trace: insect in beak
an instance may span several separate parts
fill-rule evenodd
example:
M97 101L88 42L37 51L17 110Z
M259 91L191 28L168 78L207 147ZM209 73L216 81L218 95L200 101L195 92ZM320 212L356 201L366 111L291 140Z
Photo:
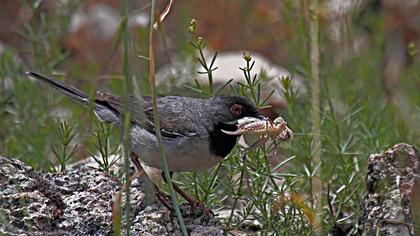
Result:
M283 141L287 141L293 137L293 131L287 127L287 123L281 116L272 121L265 117L261 118L262 119L251 117L245 117L235 121L235 123L237 126L237 130L231 131L222 130L225 134L232 135L252 134L255 135L263 135L262 141L263 139L265 143L269 138L270 138L276 141L278 140Z

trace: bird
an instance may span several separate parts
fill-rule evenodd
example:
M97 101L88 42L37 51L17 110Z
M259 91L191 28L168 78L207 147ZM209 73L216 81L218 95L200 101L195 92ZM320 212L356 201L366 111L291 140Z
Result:
M221 95L208 98L197 98L178 96L169 96L157 97L157 109L159 116L160 130L165 154L170 173L177 172L199 172L209 169L222 161L233 149L240 135L228 135L223 131L236 131L238 120L247 117L253 117L262 120L266 119L249 99L242 96ZM156 172L161 173L164 167L160 157L159 146L154 121L152 101L150 96L135 97L130 95L125 97L113 95L109 93L99 91L92 98L82 91L68 84L56 79L50 78L36 71L26 71L26 76L37 80L59 91L85 107L93 106L93 112L99 121L106 122L116 126L121 126L124 122L124 115L128 112L130 117L129 142L131 154L131 160L136 168L136 171L145 170L159 193L157 185L152 173L156 176ZM191 204L203 206L184 192L179 186L174 185L174 189ZM162 200L162 196L157 198ZM168 208L168 203L164 203Z

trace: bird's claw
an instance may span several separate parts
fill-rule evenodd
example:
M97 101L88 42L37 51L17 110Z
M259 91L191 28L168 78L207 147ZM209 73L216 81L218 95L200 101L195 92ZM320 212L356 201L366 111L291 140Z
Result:
M174 190L180 194L189 204L193 213L196 209L200 209L200 215L203 214L210 217L214 216L214 213L201 202L188 195L174 183L173 184ZM170 212L174 212L174 209L172 201L170 200L170 196L167 195L160 191L158 187L154 185L155 189L155 193L156 197L160 203L162 203Z
M193 201L195 202L190 202L190 204L192 208L193 212L195 208L196 209L200 209L204 215L209 216L214 216L214 215L213 211L209 208L207 208L204 204L204 203L197 201Z
M155 185L154 184L155 190L155 195L157 200L162 204L171 212L174 210L172 204L171 200L170 200L169 196L168 196L159 190L159 188Z

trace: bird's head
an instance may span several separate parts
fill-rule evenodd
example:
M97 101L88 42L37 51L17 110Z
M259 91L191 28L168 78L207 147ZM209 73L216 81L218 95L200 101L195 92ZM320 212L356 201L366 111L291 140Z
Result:
M234 121L238 120L244 117L248 117L263 118L263 117L256 107L248 98L240 96L218 96L213 99L216 105L216 109L215 116L217 122L226 123L234 123Z
M217 156L224 157L230 153L236 143L238 136L228 135L222 132L222 130L233 131L237 129L237 121L245 117L253 117L261 119L265 119L258 110L255 105L248 98L240 96L218 96L211 99L213 107L212 117L213 125L210 135L210 151Z

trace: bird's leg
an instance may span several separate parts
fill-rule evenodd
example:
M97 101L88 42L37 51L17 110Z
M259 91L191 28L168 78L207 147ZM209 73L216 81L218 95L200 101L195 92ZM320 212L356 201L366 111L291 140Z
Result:
M173 210L172 204L167 195L161 192L157 185L153 184L155 192L155 195L158 200L170 211L172 212Z
M178 185L173 182L172 181L174 189L174 190L179 193L182 197L190 203L192 207L197 207L201 209L206 215L210 215L211 211L212 210L206 207L205 207L204 203L201 202L192 197L183 191Z
M205 207L204 204L198 201L186 193L176 184L172 181L172 185L173 185L175 191L181 195L192 207L197 207L201 209L205 214L210 215L211 210ZM158 201L162 203L168 210L172 211L173 207L169 197L165 194L160 191L157 185L153 184L154 189L154 193ZM131 153L130 158L133 163L135 166L136 170L136 174L132 176L133 180L137 175L137 173L144 173L144 171L142 167L138 157L135 153ZM167 181L165 177L163 171L162 173L162 177L166 184L168 182ZM172 171L170 174L172 178Z
M144 172L138 157L135 153L131 152L130 154L130 158L133 163L135 167L135 173L142 172ZM136 175L137 174L133 175L136 176Z
M196 207L200 208L206 215L210 215L210 213L212 213L211 209L205 207L204 203L201 202L197 200L189 195L184 191L176 184L172 181L172 183L174 190L182 196L193 208ZM165 176L163 176L162 176L165 182L167 183ZM171 174L170 172L171 178L173 173L171 172ZM163 175L163 173L161 174Z
M151 181L149 176L146 174L147 177L153 186L154 196L155 194L156 199L164 205L168 210L172 211L174 209L173 208L168 196L167 196L159 190L158 186ZM138 177L145 172L143 169L139 160L139 158L135 153L131 152L130 157L130 158L133 163L135 167L135 173L130 179L132 180Z

